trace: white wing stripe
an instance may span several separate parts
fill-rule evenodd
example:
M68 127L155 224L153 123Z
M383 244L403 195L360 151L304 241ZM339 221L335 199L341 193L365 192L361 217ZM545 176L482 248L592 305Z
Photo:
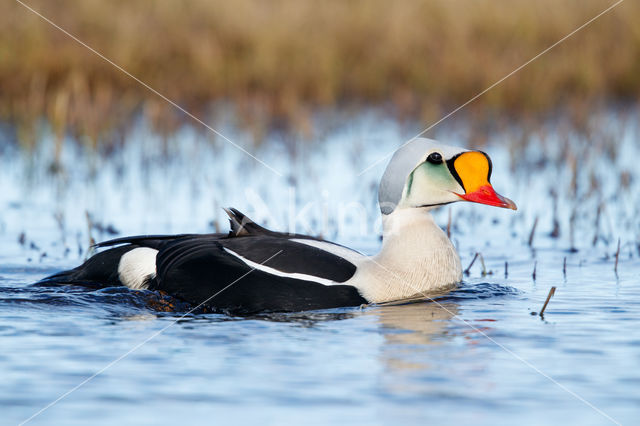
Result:
M329 286L331 285L342 284L328 279L300 273L291 273L280 271L276 269L247 259L227 248L224 248L225 251L239 259L250 267L266 273L278 276L301 280L310 281Z
M333 254L337 256L341 257L346 260L357 266L359 262L365 259L365 256L360 253L356 251L339 245L324 241L320 241L308 239L301 239L295 238L290 240L291 241L303 244L314 247Z

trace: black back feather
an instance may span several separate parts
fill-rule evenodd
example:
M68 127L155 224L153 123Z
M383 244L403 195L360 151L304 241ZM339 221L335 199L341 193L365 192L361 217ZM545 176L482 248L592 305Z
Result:
M333 281L337 283L345 282L355 274L356 268L352 263L341 257L312 246L293 241L292 238L317 240L313 237L271 231L258 225L237 209L224 209L229 216L231 231L227 234L142 235L114 239L96 244L96 248L108 248L93 256L77 268L56 274L44 279L41 284L77 284L95 286L107 286L122 285L118 276L118 267L121 257L130 250L141 247L146 247L158 250L156 261L156 277L150 283L152 289L160 290L189 303L220 311L239 313L253 313L267 311L297 311L359 305L366 302L354 287L340 284L325 285L309 280L271 274L251 267L227 250L257 264L263 264L280 272L303 274Z

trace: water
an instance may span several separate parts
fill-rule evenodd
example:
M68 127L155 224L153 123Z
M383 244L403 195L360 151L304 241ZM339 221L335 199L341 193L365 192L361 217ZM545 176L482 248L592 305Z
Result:
M98 240L110 238L109 225L122 235L156 232L206 232L226 226L218 207L231 204L275 228L318 233L371 254L378 248L375 184L384 165L358 177L359 171L397 145L405 131L394 124L363 116L355 126L332 130L319 148L303 147L292 157L277 140L257 150L257 155L285 175L284 180L221 142L213 143L187 127L164 147L142 124L129 135L130 143L110 157L92 156L68 141L63 156L64 172L56 178L45 172L51 158L46 135L34 156L23 153L6 139L0 166L0 350L2 424L18 424L60 399L29 422L33 424L171 424L191 422L401 424L405 423L548 424L581 424L636 423L640 417L640 272L638 205L638 176L631 165L638 152L634 129L627 129L619 145L621 154L604 165L588 156L579 164L577 194L571 195L569 168L552 162L562 153L551 154L547 165L525 166L510 154L508 134L497 134L493 144L485 148L493 158L495 189L519 203L517 213L481 206L457 205L452 208L452 234L465 266L481 251L487 274L477 260L459 288L431 302L240 318L214 314L185 314L188 308L177 304L177 312L164 312L172 300L153 293L118 288L94 289L40 287L29 285L47 275L82 262L89 242L85 209L93 218L92 236ZM617 173L628 170L633 172L630 187L620 189ZM552 285L558 288L543 317L537 316ZM540 218L532 249L527 243L535 216ZM464 144L464 137L450 130L438 136ZM562 233L558 239L548 236L556 215ZM553 214L550 186L558 192L558 215ZM525 159L533 163L539 153L532 142ZM618 237L622 240L617 273L613 270ZM594 227L597 205L605 202L598 227ZM589 193L589 181L595 173L600 188ZM449 211L444 208L436 218L445 227ZM596 159L601 151L589 147Z

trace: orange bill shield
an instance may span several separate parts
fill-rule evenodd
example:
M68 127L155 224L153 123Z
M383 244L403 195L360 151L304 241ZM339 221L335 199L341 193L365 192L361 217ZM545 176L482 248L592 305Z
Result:
M485 153L478 151L469 151L455 157L447 162L449 169L458 182L465 190L464 194L455 194L467 201L516 210L517 208L514 202L507 198L500 195L494 190L489 181L491 175L492 167L490 159Z

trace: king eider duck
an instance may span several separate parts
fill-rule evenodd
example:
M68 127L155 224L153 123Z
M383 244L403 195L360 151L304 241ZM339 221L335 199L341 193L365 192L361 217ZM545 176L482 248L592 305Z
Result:
M383 225L383 239L380 253L370 257L338 244L309 236L271 231L258 225L236 209L227 209L232 229L228 234L159 235L126 237L100 243L96 247L108 248L90 257L82 266L47 277L45 283L110 286L123 285L133 289L160 290L193 306L201 306L210 311L244 314L264 312L289 312L355 306L414 298L455 285L463 279L460 259L452 243L429 213L432 209L458 201L467 201L516 210L512 201L496 193L490 183L492 164L487 154L446 145L422 137L408 143L395 152L382 177L378 193Z

